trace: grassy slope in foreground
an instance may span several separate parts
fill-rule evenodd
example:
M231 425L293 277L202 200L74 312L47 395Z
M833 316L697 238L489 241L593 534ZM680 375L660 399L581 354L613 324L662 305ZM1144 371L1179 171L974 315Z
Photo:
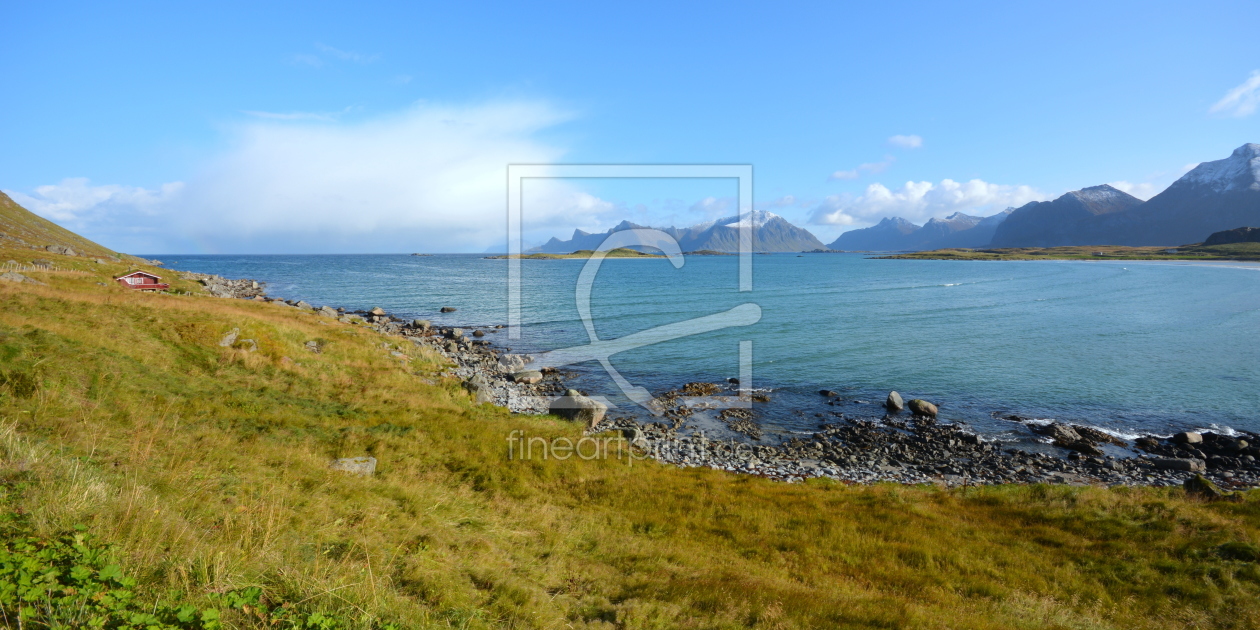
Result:
M589 259L595 252L591 250L579 250L574 252L565 254L557 253L541 253L514 255L489 256L488 259L506 259L510 258L531 259ZM661 254L655 254L642 252L628 248L617 248L607 252L605 258L666 258Z
M1260 495L1235 503L1190 501L1181 490L1018 486L951 490L897 486L849 487L823 481L792 485L706 470L684 470L640 461L508 460L505 438L514 429L532 436L579 438L580 428L552 418L512 416L499 408L473 405L457 383L439 378L440 358L363 329L274 305L194 296L129 293L106 280L111 271L88 266L82 271L30 272L47 286L0 282L0 512L2 529L48 536L80 524L117 547L123 572L139 578L139 598L148 602L173 589L197 607L214 605L209 594L249 586L263 587L267 601L339 615L352 628L399 620L404 627L779 628L859 627L968 628L1240 628L1260 626ZM378 475L361 479L328 471L329 458L365 454L379 458ZM256 353L217 344L233 327L259 345ZM263 627L238 610L224 615L232 627ZM324 342L318 355L303 348L312 338Z
M15 202L4 193L0 191L0 246L16 250L2 260L16 259L20 262L28 262L34 246L42 253L45 247L51 245L67 246L83 255L98 256L109 256L115 253L100 245L80 236L28 211Z
M1214 246L1192 245L1175 248L1156 247L1082 246L1042 248L956 249L946 249L898 254L878 257L889 259L983 260L1169 260L1192 261L1260 261L1260 243L1249 242Z

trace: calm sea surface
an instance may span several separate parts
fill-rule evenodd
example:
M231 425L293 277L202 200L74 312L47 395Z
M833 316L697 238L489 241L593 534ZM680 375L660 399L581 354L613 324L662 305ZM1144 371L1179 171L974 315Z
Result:
M754 387L771 389L772 402L761 418L772 433L809 432L818 426L817 412L840 410L851 415L874 414L889 389L938 402L943 420L966 423L987 434L1012 434L1012 424L994 416L1009 414L1090 424L1127 434L1219 426L1260 431L1260 265L1135 262L991 262L872 260L856 254L755 255L753 292L738 293L737 257L690 256L679 270L664 260L605 260L594 286L592 309L598 336L607 339L753 302L763 309L760 322L628 351L613 357L613 364L633 383L657 393L697 380L719 381L738 374L738 341L753 340ZM480 255L317 255L219 256L159 255L169 268L267 281L270 295L353 309L380 307L403 317L428 319L439 325L490 325L507 323L507 260L486 260ZM488 335L517 352L536 352L588 343L575 303L575 281L585 262L580 260L522 261L524 338L513 343ZM574 387L609 397L625 415L634 411L595 363L578 366ZM843 407L824 407L818 389L833 389L845 396ZM441 306L457 306L455 314L438 313Z

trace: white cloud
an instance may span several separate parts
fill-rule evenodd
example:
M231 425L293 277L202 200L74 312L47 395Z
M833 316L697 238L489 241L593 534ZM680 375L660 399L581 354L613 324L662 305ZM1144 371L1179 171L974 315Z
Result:
M922 137L915 135L893 135L888 140L889 144L896 147L909 149L920 148L923 143Z
M1110 182L1108 184L1115 188L1140 199L1144 201L1149 199L1160 192L1165 187L1158 184L1150 182L1132 183L1122 180L1118 181Z
M152 214L158 211L162 205L178 197L184 186L182 182L167 183L154 190L137 187L114 185L91 186L88 178L67 178L56 184L39 186L29 195L16 191L5 191L19 204L37 214L62 224L75 225L89 225L114 208L124 208L144 214Z
M174 183L157 190L120 186L90 186L86 180L70 179L19 198L20 203L59 221L78 220L83 234L119 250L153 254L177 251L202 251L223 253L481 251L506 235L506 164L559 162L565 150L536 136L571 117L544 102L518 101L468 106L425 105L361 122L317 122L263 118L236 126L230 149L211 160L184 184ZM592 224L590 217L610 213L611 206L560 181L550 186L532 186L527 229Z
M241 113L258 118L277 120L300 121L304 120L329 122L335 120L338 114L334 113L302 112L298 111L292 112L270 112L262 111L244 110Z
M818 225L849 225L875 222L884 217L898 216L916 222L958 211L974 214L991 214L1011 206L1017 207L1029 202L1048 198L1045 194L1030 187L993 184L978 179L962 182L946 179L937 184L910 181L894 191L878 183L869 185L861 196L835 195L827 197L811 212L811 223Z
M691 205L689 210L700 214L709 220L714 220L727 217L736 214L735 207L736 199L728 197L719 198L710 196L703 199Z
M1260 105L1260 70L1254 70L1246 81L1227 92L1225 96L1212 106L1209 111L1214 114L1223 114L1235 117L1245 117L1254 113Z
M309 54L295 54L290 57L291 63L308 65L312 67L318 68L323 66L323 61L318 56Z
M369 55L356 52L343 50L320 43L315 43L316 48L328 55L342 60L351 61L358 63L370 63L379 59L379 55Z
M883 172L896 161L894 156L885 156L883 161L871 163L864 163L851 170L839 170L834 172L829 176L829 180L833 181L838 180L851 180L858 179L863 174L878 174Z

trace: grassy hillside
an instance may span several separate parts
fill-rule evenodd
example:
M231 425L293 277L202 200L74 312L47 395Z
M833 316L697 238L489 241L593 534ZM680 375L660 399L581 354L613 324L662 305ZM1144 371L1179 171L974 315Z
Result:
M506 439L514 429L532 436L579 438L581 428L554 418L513 416L495 406L475 406L458 383L441 377L442 360L399 339L277 305L197 296L129 293L107 280L114 270L64 257L67 271L26 273L46 285L0 283L0 545L0 610L10 628L20 606L29 615L24 628L85 624L82 610L99 610L118 627L142 627L145 615L170 619L167 627L646 628L1246 628L1260 626L1260 495L1218 504L1188 499L1181 490L1015 486L944 490L933 487L849 486L825 482L786 484L706 470L682 470L639 460L509 460ZM33 567L65 565L57 606L46 593L20 605L6 586L16 557ZM329 459L361 455L380 460L374 478L355 477L328 470ZM217 343L233 328L259 344L256 352ZM115 551L100 556L82 537L89 534Z
M915 252L879 257L891 259L989 260L1170 260L1193 261L1260 261L1260 243L1249 242L1213 246L1191 245L1174 248L1158 247L1082 246L1043 248L948 249Z
M0 244L9 249L29 250L33 248L44 250L48 245L67 246L84 256L111 256L115 253L96 243L80 236L30 212L15 202L4 193L0 191L0 236ZM28 252L19 252L18 257L29 257Z

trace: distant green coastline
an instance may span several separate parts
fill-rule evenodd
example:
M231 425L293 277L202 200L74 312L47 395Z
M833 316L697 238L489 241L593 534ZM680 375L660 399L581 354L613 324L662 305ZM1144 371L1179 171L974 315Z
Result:
M1169 260L1192 261L1260 261L1260 243L1246 242L1208 246L1197 244L1173 248L1163 247L1086 246L1042 248L947 249L913 252L873 257L881 259L975 260Z

